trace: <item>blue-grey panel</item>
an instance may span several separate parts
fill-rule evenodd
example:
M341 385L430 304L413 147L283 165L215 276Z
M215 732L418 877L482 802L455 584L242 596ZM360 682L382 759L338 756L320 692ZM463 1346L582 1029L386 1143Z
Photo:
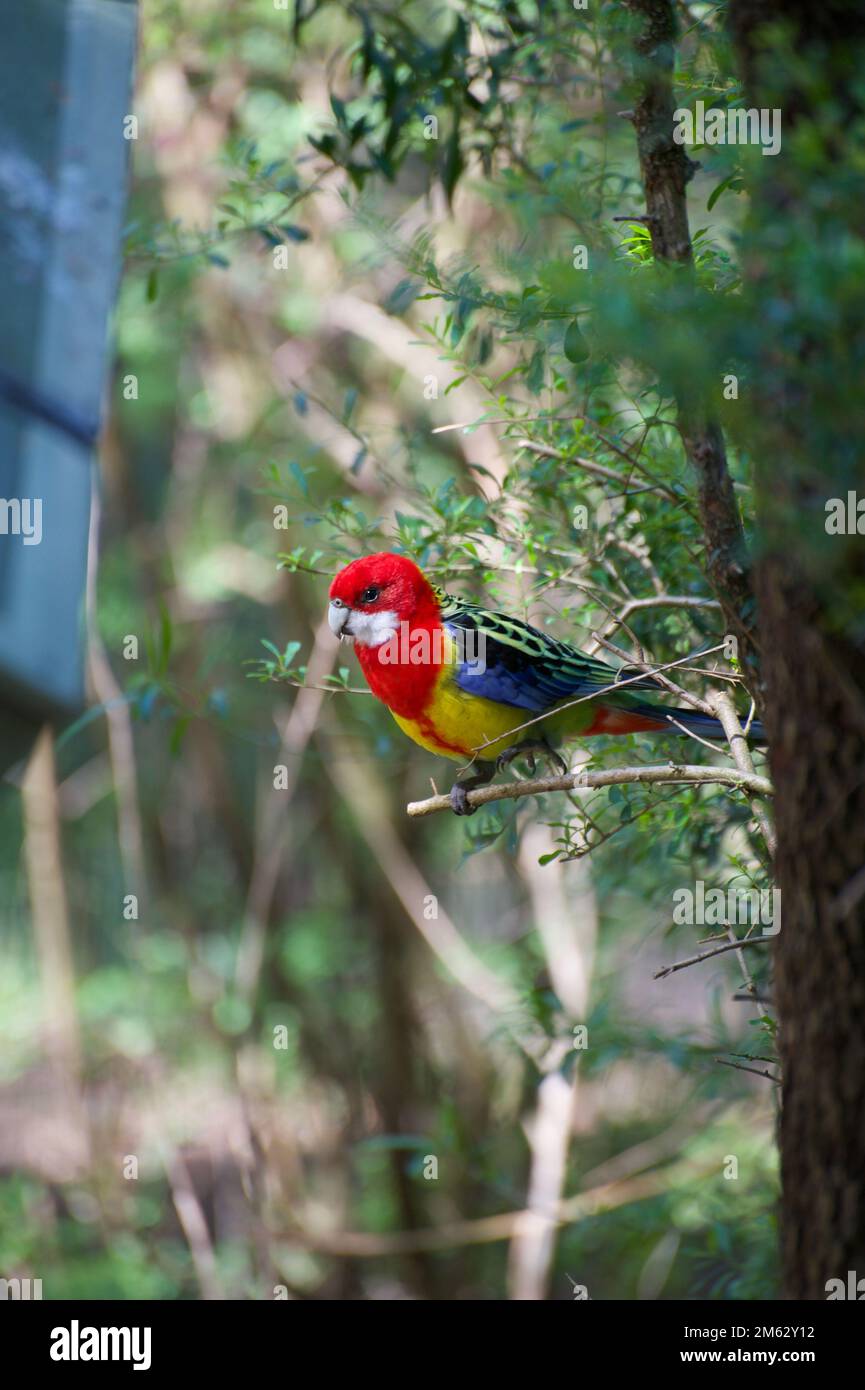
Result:
M83 700L83 620L93 475L92 449L85 440L100 418L108 363L108 325L116 291L126 194L129 143L124 138L124 118L130 111L136 28L136 5L121 0L0 0L0 475L0 723L3 704L34 718L76 710ZM9 533L30 520L31 536ZM41 536L33 524L41 508Z

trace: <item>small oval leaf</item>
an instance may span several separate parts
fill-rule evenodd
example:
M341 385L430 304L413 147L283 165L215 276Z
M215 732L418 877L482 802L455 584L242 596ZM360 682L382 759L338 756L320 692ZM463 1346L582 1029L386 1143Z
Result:
M578 364L587 360L590 355L590 349L580 328L578 320L574 318L568 326L564 336L563 347L564 354L568 361L574 364Z

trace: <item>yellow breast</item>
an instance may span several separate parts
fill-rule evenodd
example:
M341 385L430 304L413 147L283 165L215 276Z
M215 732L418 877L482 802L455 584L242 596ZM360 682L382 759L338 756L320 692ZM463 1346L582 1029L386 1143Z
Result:
M512 732L533 717L528 712L461 691L450 678L445 677L438 686L434 697L424 715L418 718L404 718L394 714L395 721L406 735L425 749L457 761L491 760L514 743ZM538 725L525 734L536 734Z

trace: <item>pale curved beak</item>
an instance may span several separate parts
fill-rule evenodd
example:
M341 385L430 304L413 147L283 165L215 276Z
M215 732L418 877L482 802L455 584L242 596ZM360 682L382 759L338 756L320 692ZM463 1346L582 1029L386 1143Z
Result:
M341 639L348 635L344 630L347 622L351 615L351 609L344 604L341 599L330 599L327 616L328 624L332 632Z

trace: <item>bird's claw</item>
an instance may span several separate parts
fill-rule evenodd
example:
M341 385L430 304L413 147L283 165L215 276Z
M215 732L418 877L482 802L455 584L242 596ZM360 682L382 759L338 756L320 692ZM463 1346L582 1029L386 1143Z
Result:
M451 807L455 814L461 816L473 815L478 808L469 804L467 798L468 791L475 789L488 783L495 774L496 766L492 761L483 761L475 764L476 771L472 775L454 783L450 791L449 796Z
M467 791L464 785L456 781L450 790L449 797L451 808L456 815L461 816L468 816L474 814L477 808L470 805L467 798Z
M525 758L532 774L534 774L536 766L536 754L552 763L562 775L568 772L568 766L564 759L544 740L527 740L506 750L496 758L496 771L502 771L510 765L516 758Z

